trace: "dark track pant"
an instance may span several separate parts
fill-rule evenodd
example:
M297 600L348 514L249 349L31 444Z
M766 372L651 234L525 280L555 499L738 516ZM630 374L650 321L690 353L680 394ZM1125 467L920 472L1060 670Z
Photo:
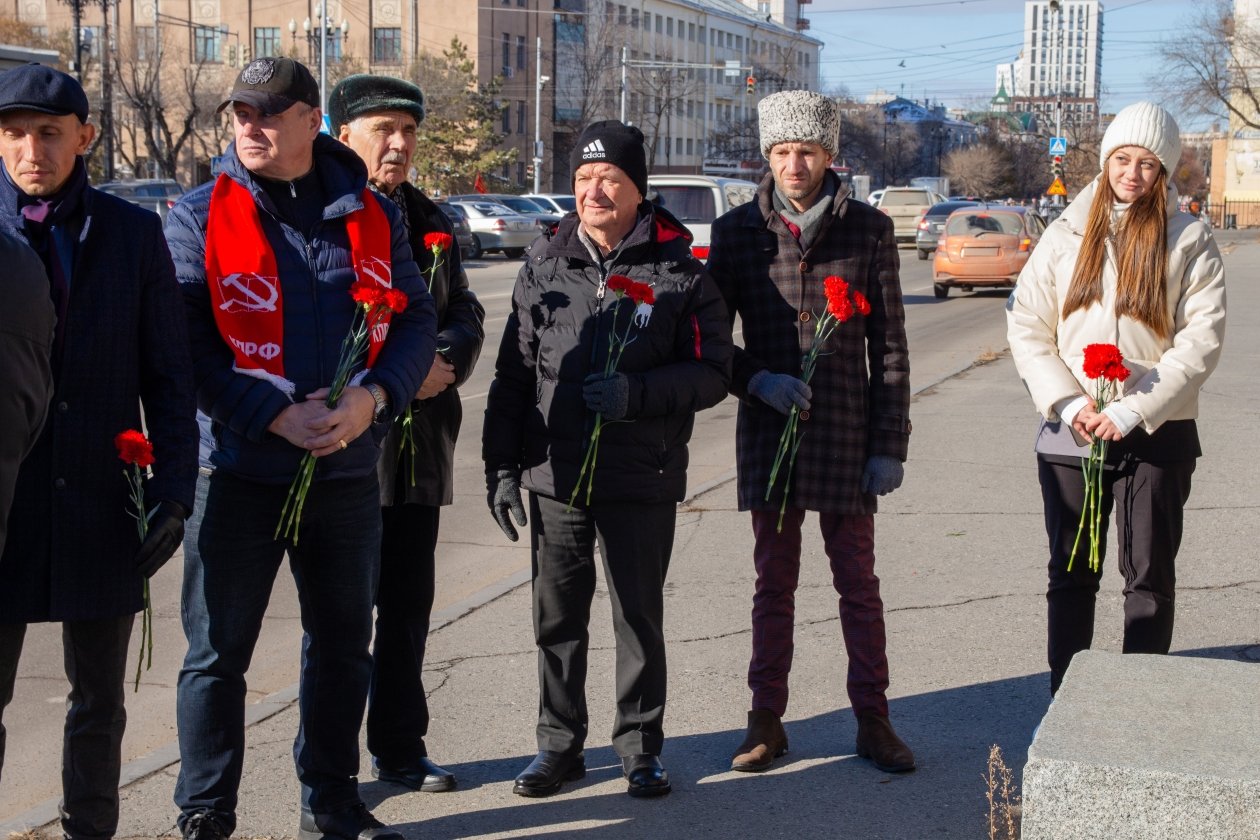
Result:
M1133 460L1104 473L1101 549L1104 553L1114 507L1120 569L1124 579L1124 653L1167 654L1171 645L1174 619L1175 561L1182 536L1184 506L1189 495L1195 460L1154 463ZM1050 552L1048 592L1048 656L1052 692L1056 692L1074 654L1091 646L1094 625L1095 599L1103 572L1088 569L1087 529L1069 573L1068 566L1079 524L1085 489L1081 467L1039 459L1038 463Z
M540 706L537 736L539 750L574 752L583 748L587 734L588 719L584 687L587 669L589 615L596 584L594 545L599 544L612 607L616 649L616 711L612 743L618 755L660 754L663 744L663 721L666 696L666 660L663 633L663 588L672 548L676 503L597 503L585 509L566 510L566 502L531 493L530 514L532 543L533 615L539 667Z
M63 736L61 823L63 834L73 840L113 837L119 820L119 779L121 767L121 746L126 725L125 690L129 642L135 615L87 621L69 621L62 624L64 667L71 686ZM27 625L0 622L0 715L12 698L17 669ZM0 768L4 760L5 730L0 723Z
M381 568L377 598L376 630L373 645L373 665L367 717L367 744L369 752L388 767L401 768L428 754L424 741L430 718L421 675L435 587L435 556L439 524L440 507L406 504L382 508Z

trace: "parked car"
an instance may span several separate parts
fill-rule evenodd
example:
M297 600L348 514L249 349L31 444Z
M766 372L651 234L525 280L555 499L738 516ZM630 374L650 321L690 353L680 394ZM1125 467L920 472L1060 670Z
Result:
M475 258L480 255L474 255L474 242L472 232L466 212L460 207L444 202L440 202L436 204L452 224L456 241L459 246L461 258L466 260Z
M952 286L968 292L977 287L1013 287L1020 273L1045 230L1044 220L1029 207L977 205L956 210L947 218L934 258L933 271L935 297L946 298Z
M881 188L870 192L865 201L873 207L878 207L880 200L884 194L885 189Z
M533 201L544 207L562 215L572 212L576 209L576 201L574 196L570 194L527 194L523 197Z
M121 182L108 182L95 186L99 190L116 196L156 213L164 222L170 210L185 190L174 180L146 179L142 180Z
M912 242L916 241L918 220L932 205L940 201L940 197L926 188L914 187L887 187L874 205L893 220L895 237L898 242Z
M711 222L731 209L754 200L758 185L752 181L723 177L680 175L649 175L648 180L649 193L655 193L655 200L684 224L693 235L692 252L697 259L706 260L709 253Z
M554 213L549 207L544 207L535 201L523 196L504 194L477 194L475 195L458 195L450 196L449 200L466 201L492 200L504 205L521 215L526 216L534 220L540 232L545 232L551 229L561 218L563 214Z
M953 211L965 207L974 206L980 202L968 200L950 200L932 205L920 218L916 226L916 238L915 243L919 260L926 260L935 250L946 220Z
M500 251L510 260L522 257L526 248L538 234L538 228L534 220L517 213L506 206L495 201L478 199L474 200L447 200L465 211L472 231L474 253L471 258L476 258L487 252Z

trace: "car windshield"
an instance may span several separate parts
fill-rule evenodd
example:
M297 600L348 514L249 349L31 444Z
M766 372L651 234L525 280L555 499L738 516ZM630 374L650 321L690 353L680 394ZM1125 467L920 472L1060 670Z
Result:
M531 200L523 197L506 197L498 201L517 211L529 213L546 213L548 211Z
M880 207L927 205L932 203L927 192L920 190L890 190L885 193L880 201Z
M576 201L574 196L552 196L551 200L561 207L560 208L566 212L573 212L576 208Z
M716 204L711 188L696 186L675 186L655 185L661 204L683 223L711 223L716 217Z
M925 215L929 218L942 220L949 216L953 211L970 206L974 206L974 202L945 202L932 206Z
M1017 213L961 212L950 217L946 227L946 234L973 236L986 233L997 233L1013 235L1020 235L1023 229L1022 220Z
M499 216L516 215L514 210L502 204L491 202L480 202L475 204L470 205L473 210L483 216Z

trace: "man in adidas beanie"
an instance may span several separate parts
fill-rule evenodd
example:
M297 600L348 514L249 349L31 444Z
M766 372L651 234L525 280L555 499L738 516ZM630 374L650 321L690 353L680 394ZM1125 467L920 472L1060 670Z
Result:
M788 750L782 719L788 704L794 608L806 511L815 511L839 598L839 616L848 658L847 691L857 721L856 752L887 773L913 770L915 757L891 727L886 696L889 680L882 601L874 568L874 516L877 498L900 487L910 434L908 360L897 251L891 220L867 204L849 199L847 188L830 168L839 142L839 109L834 99L815 92L796 90L771 94L758 103L761 148L771 167L754 200L732 210L713 223L709 268L731 311L742 316L744 347L736 350L731 391L741 398L737 436L738 497L740 509L751 511L756 579L752 612L752 652L748 675L751 698L746 737L733 753L732 770L763 771ZM833 275L848 283L843 297L857 310L828 337L809 384L801 381L801 350L813 339L815 317L829 309L824 279ZM771 478L784 425L794 408L809 431L800 438L794 463Z
M571 155L576 209L532 244L518 278L487 401L482 441L490 510L509 540L518 540L516 525L528 524L520 488L528 489L534 628L539 660L538 755L515 780L514 794L545 797L585 775L584 746L589 727L585 695L589 618L595 589L594 546L598 539L613 611L616 646L616 710L612 738L631 797L668 795L672 785L661 763L666 686L663 586L671 554L677 506L685 492L688 442L695 412L723 400L730 380L731 331L718 289L690 251L691 233L668 212L645 201L647 170L642 132L616 121L603 121L583 130ZM614 334L629 341L611 354ZM586 457L600 441L597 457Z

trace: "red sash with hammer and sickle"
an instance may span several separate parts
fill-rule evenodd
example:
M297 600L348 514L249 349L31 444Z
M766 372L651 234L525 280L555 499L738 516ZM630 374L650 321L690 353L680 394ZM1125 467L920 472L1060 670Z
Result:
M212 192L206 230L205 266L216 326L234 355L234 370L270 381L292 397L295 385L284 376L284 330L282 289L274 251L264 232L256 203L249 191L226 175L221 173ZM367 188L362 193L363 208L345 217L356 278L370 279L387 287L392 285L391 256L391 230L388 217ZM388 330L388 319L374 330L369 342L368 367L372 364Z

